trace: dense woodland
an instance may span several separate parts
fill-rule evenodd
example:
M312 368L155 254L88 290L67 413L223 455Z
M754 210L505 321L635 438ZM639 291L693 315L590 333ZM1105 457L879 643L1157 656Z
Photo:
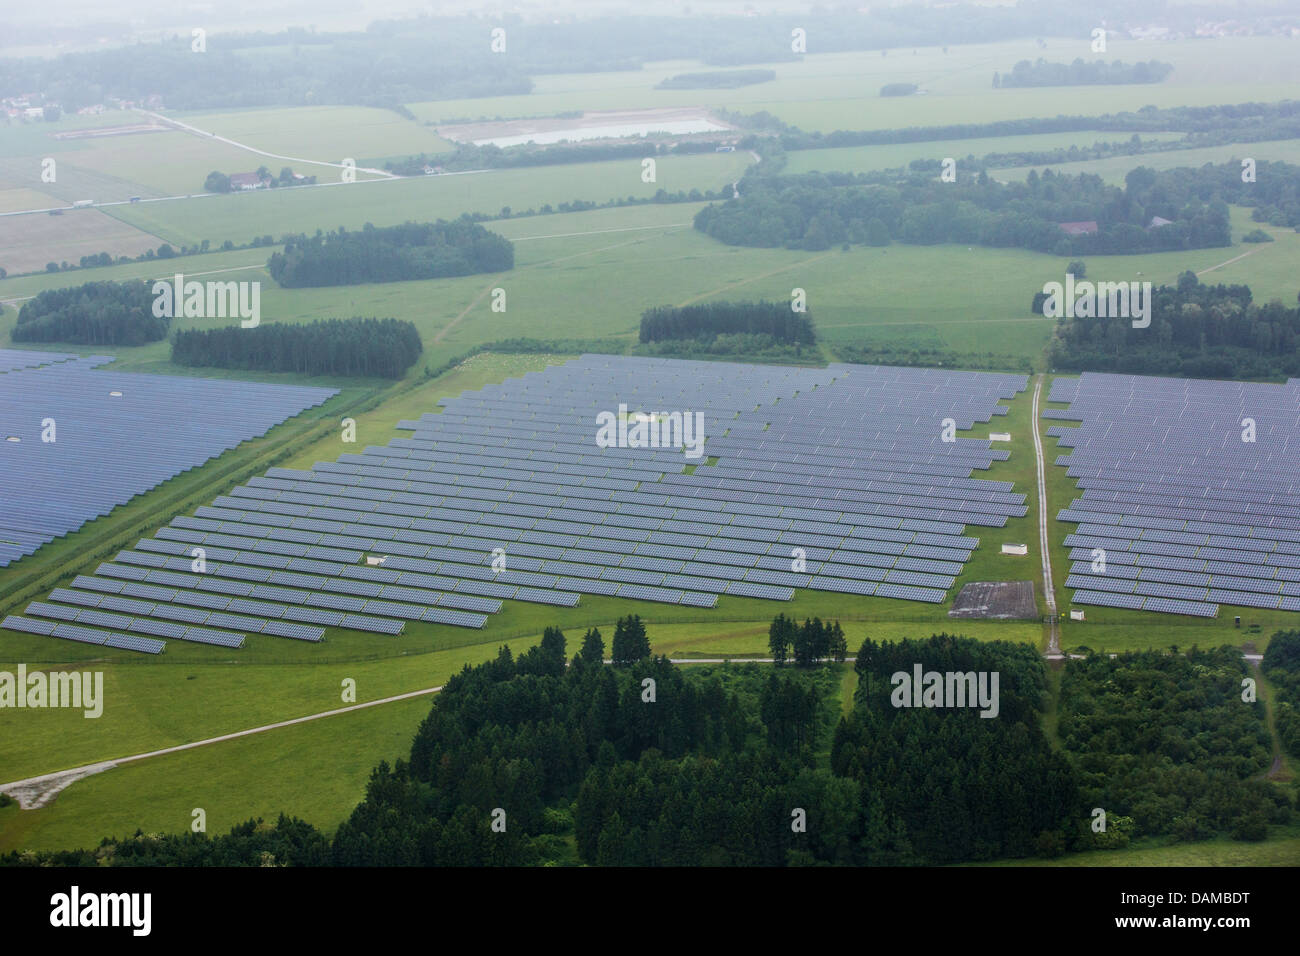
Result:
M333 319L304 323L275 322L248 328L237 326L179 331L173 339L171 361L184 366L287 372L316 375L400 378L422 353L422 343L417 329L410 321L393 319L354 318L347 320Z
M1040 58L1036 61L1020 60L1009 73L994 73L993 84L994 88L1155 83L1164 80L1173 70L1172 65L1154 60L1126 64L1118 60L1108 63L1100 59L1090 63L1078 57L1071 63L1052 63Z
M170 326L170 316L154 316L151 284L144 280L130 280L122 282L93 282L74 287L42 291L21 307L11 337L14 342L53 342L98 346L121 345L125 346L140 345L165 338Z
M514 264L513 244L500 235L489 231L465 215L455 220L426 223L409 222L396 226L377 228L368 222L361 231L348 231L342 227L323 235L287 237L283 251L273 253L267 264L271 277L286 288L313 287L440 278L509 270Z
M1261 667L1264 674L1276 689L1275 723L1277 732L1283 746L1292 757L1300 758L1300 631L1278 631L1274 634L1263 656Z
M1051 855L1088 845L1076 839L1077 823L1084 818L1072 768L1063 756L1053 751L1039 725L1046 702L1046 669L1040 655L1029 645L939 635L929 639L863 643L854 666L860 678L853 712L835 731L831 760L835 773L861 785L873 831L874 862L906 864L986 860L1004 856ZM981 718L977 709L900 708L892 705L892 674L911 673L918 662L926 672L999 672L1000 711L996 719Z
M702 208L694 219L695 228L730 245L820 250L844 243L882 245L894 240L914 244L954 243L1023 248L1060 255L1125 254L1230 245L1228 201L1240 194L1230 183L1231 163L1223 166L1155 172L1142 167L1130 173L1123 188L1106 184L1099 176L1031 172L1025 181L1006 184L990 179L985 172L957 174L956 181L945 182L927 170L909 173L813 173L798 175L749 174L740 182L740 198ZM1095 220L1098 230L1092 234L1066 234L1059 224ZM1154 215L1171 221L1164 228L1146 228Z
M1068 664L1061 683L1058 733L1078 770L1079 786L1088 808L1102 807L1110 818L1131 819L1134 832L1145 835L1171 835L1181 840L1196 840L1227 831L1234 839L1262 840L1270 823L1288 823L1293 816L1286 795L1261 776L1270 766L1270 744L1263 702L1244 702L1242 680L1250 674L1239 649L1228 646L1206 651L1125 653L1114 658L1099 653Z
M1177 375L1200 378L1259 378L1300 375L1300 309L1276 301L1261 305L1253 302L1250 289L1244 285L1206 285L1189 270L1180 276L1177 285L1152 288L1150 327L1133 329L1131 318L1113 317L1061 318L1050 347L1050 363L1058 369Z

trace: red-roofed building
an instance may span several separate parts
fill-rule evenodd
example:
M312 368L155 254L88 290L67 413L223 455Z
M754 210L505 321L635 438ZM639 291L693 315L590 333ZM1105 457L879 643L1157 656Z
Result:
M262 179L256 172L230 174L230 186L232 190L247 190L261 188L266 185L267 180Z

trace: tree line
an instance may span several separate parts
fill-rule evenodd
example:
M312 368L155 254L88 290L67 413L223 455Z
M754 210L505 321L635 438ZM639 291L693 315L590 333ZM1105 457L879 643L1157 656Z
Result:
M309 237L301 235L286 238L284 250L272 254L267 267L273 279L286 288L327 286L449 277L510 270L514 263L513 243L498 234L489 231L465 215L453 221L439 220L432 223L407 222L400 225L378 228L369 223L360 231L337 230Z
M422 343L416 327L409 320L358 318L346 320L332 319L303 323L275 322L248 328L237 326L179 331L172 340L171 360L180 366L291 372L308 375L357 376L400 378L422 353Z
M717 301L679 307L663 306L648 309L642 314L639 335L640 343L653 343L668 340L709 341L719 336L736 334L766 336L783 345L813 345L816 341L816 333L809 314L796 312L786 303L760 300L756 302Z
M1157 83L1165 79L1173 70L1173 65L1153 60L1126 64L1118 60L1108 63L1099 59L1090 63L1079 57L1069 64L1048 62L1041 58L1034 61L1020 60L1009 73L994 73L993 88Z
M844 662L847 651L845 635L838 621L823 623L820 618L806 619L802 625L780 613L773 621L769 629L769 650L776 665L780 667L789 659L799 666L808 667L824 659Z
M154 316L150 281L128 280L123 282L92 282L74 287L42 291L22 306L11 334L13 342L53 342L100 346L135 346L165 338L170 326L171 316Z

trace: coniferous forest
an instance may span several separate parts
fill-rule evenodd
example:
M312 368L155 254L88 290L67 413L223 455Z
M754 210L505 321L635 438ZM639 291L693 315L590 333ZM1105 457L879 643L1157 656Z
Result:
M365 376L400 378L422 353L422 342L414 323L395 319L355 318L347 320L333 319L304 323L269 323L250 328L231 326L205 330L195 329L177 332L172 344L172 361L185 366L292 372L313 375Z
M283 251L272 254L267 267L274 281L287 288L312 287L439 278L509 270L514 264L513 245L505 238L484 228L465 215L455 220L426 223L409 222L396 226L377 228L368 223L361 231L338 230L309 236L287 237Z

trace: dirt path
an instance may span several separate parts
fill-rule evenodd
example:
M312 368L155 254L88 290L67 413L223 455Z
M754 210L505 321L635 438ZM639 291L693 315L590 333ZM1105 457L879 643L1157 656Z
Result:
M1195 273L1198 277L1217 270L1243 259L1259 251L1264 247L1261 245L1226 261L1210 267Z
M832 252L825 252L820 255L795 263L729 283L681 302L676 306L680 308L689 305L715 295L754 281L783 273L793 269L802 267L832 255Z

